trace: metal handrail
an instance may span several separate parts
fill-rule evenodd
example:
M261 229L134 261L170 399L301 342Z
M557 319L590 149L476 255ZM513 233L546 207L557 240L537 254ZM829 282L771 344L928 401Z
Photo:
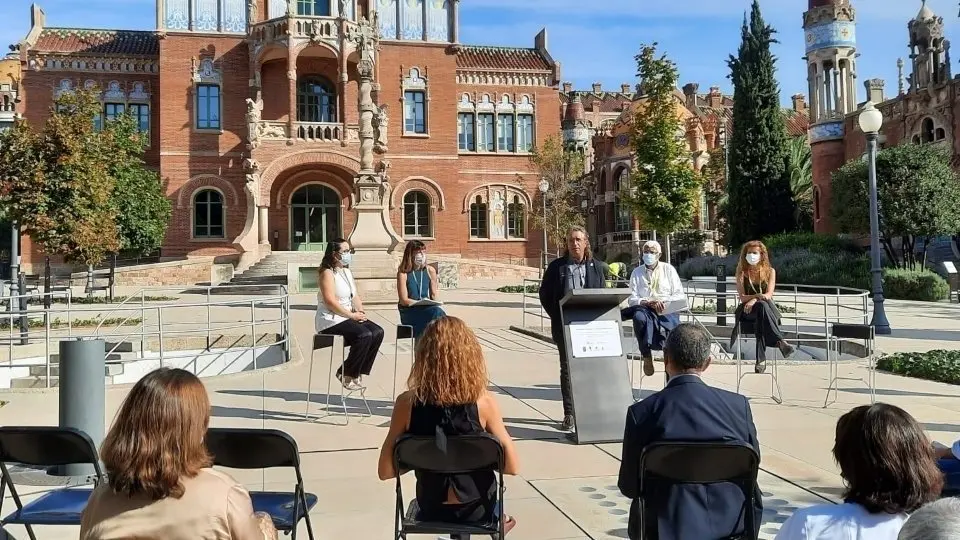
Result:
M174 337L206 335L207 341L203 351L212 351L210 334L242 329L250 331L250 343L236 348L229 344L214 356L214 361L225 354L249 351L274 346L282 346L284 358L288 362L290 353L290 308L289 295L286 287L278 285L279 293L243 298L230 298L210 301L211 290L250 287L255 285L240 286L164 287L147 287L129 296L118 305L110 307L104 316L103 305L78 308L68 304L67 309L52 308L30 311L28 317L44 316L45 322L43 329L28 329L27 341L44 342L46 371L45 386L50 387L50 356L51 342L65 337L50 325L57 314L67 313L69 337L73 335L73 317L95 313L103 319L85 335L117 342L107 354L115 353L121 344L136 336L140 337L141 354L136 358L109 361L110 364L124 364L144 359L144 344L148 338L159 338L159 363L187 357L196 357L197 353L184 353L168 352L165 342ZM144 300L148 291L198 291L206 296L206 302L167 303L159 305L146 305ZM200 321L164 324L165 313L175 309L192 309L207 308L206 324ZM210 316L211 308L239 308L249 308L249 320L213 322ZM14 363L13 334L11 334L8 362L3 363L5 368L36 367L37 363ZM277 334L277 339L262 343L258 342L257 327L266 328ZM280 310L279 315L270 314L258 320L257 307ZM125 324L138 315L141 319L139 325L131 331L125 331ZM115 327L103 325L112 316L124 316L123 321ZM148 322L148 315L155 315L158 323ZM130 305L135 298L140 298L141 305ZM255 352L253 364L257 369L257 360ZM36 298L41 294L22 295ZM187 324L191 328L179 328Z

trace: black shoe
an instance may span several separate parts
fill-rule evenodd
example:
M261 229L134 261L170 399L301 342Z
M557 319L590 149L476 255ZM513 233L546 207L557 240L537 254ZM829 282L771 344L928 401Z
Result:
M757 360L755 364L755 373L758 374L762 374L765 372L766 368L766 361L764 360Z
M574 431L575 427L575 419L573 415L565 415L560 427L561 431L570 432Z

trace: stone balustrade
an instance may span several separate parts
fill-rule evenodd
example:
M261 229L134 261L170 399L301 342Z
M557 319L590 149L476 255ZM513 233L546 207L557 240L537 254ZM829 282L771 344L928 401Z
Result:
M306 42L323 43L337 50L340 48L341 25L342 21L348 26L357 24L352 21L346 21L333 17L292 16L273 19L253 25L250 36L256 50L272 44L281 44L285 46L292 46L296 44Z

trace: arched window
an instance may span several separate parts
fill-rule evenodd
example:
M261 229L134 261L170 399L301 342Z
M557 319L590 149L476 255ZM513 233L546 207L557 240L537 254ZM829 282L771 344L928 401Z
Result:
M218 191L211 189L205 189L196 193L194 197L193 210L194 238L224 238L225 232L224 207L222 194Z
M297 87L297 111L298 121L305 122L337 122L337 96L333 85L325 78L318 76L304 76L299 79Z
M621 192L627 188L629 180L629 174L626 168L619 170L615 178L614 185L615 196L614 211L615 222L614 223L614 232L622 232L631 231L633 227L632 218L630 211L621 201Z
M470 206L470 238L488 238L488 214L487 205L483 200L479 194Z
M525 210L524 205L519 195L514 195L511 202L507 206L507 238L525 238Z
M934 121L930 118L925 118L922 122L921 129L921 137L923 142L925 143L934 142Z
M430 208L430 200L426 193L419 191L409 191L404 195L403 202L403 211L404 237L431 237Z

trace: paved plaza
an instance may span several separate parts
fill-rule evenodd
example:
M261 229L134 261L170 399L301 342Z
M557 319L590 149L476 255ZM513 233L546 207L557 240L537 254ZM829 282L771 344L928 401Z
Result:
M556 349L548 343L511 331L508 327L521 324L521 296L493 292L489 286L472 285L445 294L447 313L466 319L477 333L486 351L491 385L519 451L521 475L507 479L506 511L519 521L510 538L521 540L625 538L629 503L616 489L620 444L573 445L557 429L561 414ZM300 447L306 487L321 500L311 516L319 539L387 539L393 534L394 484L377 480L376 463L390 417L394 352L394 326L399 318L395 306L369 306L372 319L386 328L387 336L367 393L373 417L352 417L346 426L342 416L324 416L328 368L326 353L317 354L310 408L314 419L304 420L315 297L301 294L292 300L293 361L288 365L259 372L205 379L213 405L213 426L280 428L295 437ZM741 391L750 397L762 448L760 483L766 502L761 538L773 538L779 526L796 508L838 499L842 485L830 452L837 418L854 406L870 402L866 386L855 381L841 381L838 401L823 409L828 371L826 365L786 365L779 367L784 405L771 401L769 378L748 377ZM896 333L880 339L879 347L887 352L960 347L960 306L890 301L887 309ZM960 438L960 399L954 386L878 374L878 399L904 407L924 424L935 440L946 442ZM0 425L54 425L58 422L57 395L48 391L0 392L8 405L0 410ZM287 489L293 484L291 471L230 471L250 489ZM715 364L705 375L709 384L732 390L736 388L736 366ZM111 420L129 387L110 387L107 396L107 424ZM37 527L39 539L76 537L68 528ZM643 396L663 387L660 363L657 376L643 378ZM399 360L400 385L411 360L406 345L401 345ZM863 366L842 364L842 376L865 377ZM21 527L9 528L16 539L27 538ZM413 477L405 477L405 493L413 493ZM339 401L339 389L334 385L332 402ZM5 514L13 505L9 497L4 502ZM39 488L23 488L35 494Z

